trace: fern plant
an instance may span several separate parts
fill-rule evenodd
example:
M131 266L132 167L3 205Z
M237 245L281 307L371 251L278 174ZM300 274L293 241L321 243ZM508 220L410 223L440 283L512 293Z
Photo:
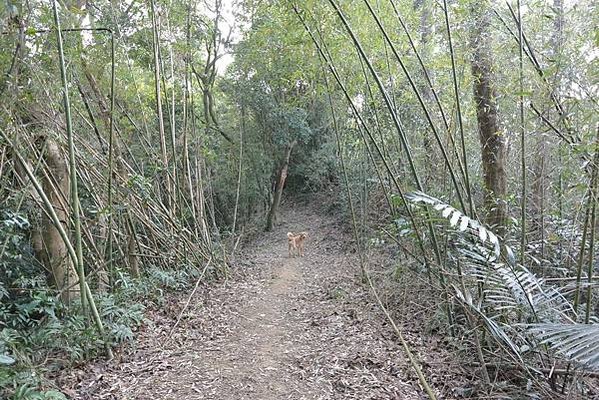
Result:
M414 192L405 196L413 203L429 206L441 214L452 229L448 233L450 240L449 259L452 265L460 267L461 274L459 280L451 283L455 291L455 298L484 324L485 328L505 349L509 349L515 359L524 362L528 354L543 352L547 345L555 354L575 363L584 369L599 370L599 325L576 323L577 317L571 303L561 288L550 284L530 271L525 266L518 263L511 247L503 243L499 237L480 222L469 217L447 203L421 192ZM524 367L532 366L530 358Z

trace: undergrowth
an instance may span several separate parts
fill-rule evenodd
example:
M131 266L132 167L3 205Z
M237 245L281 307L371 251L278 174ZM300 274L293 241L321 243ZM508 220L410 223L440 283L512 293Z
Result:
M48 288L45 272L35 261L27 240L28 221L21 215L4 213L0 226L0 246L3 250L0 257L0 398L16 400L37 399L62 399L66 398L50 377L65 369L105 355L107 346L114 348L134 339L136 329L144 322L144 312L147 306L163 304L165 291L183 289L202 272L192 267L169 270L147 266L144 277L135 279L117 268L118 278L113 292L96 294L95 298L106 332L105 337L100 336L89 317L82 313L80 301L76 301L67 306L60 301L56 291Z

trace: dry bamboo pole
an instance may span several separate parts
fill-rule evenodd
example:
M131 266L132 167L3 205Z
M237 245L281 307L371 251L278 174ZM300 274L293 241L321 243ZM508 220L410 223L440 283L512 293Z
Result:
M243 104L241 106L241 124L240 128L239 151L238 172L235 203L232 228L232 233L234 237L236 229L240 195L241 183L242 178L243 158L243 145L245 126L245 110Z
M161 159L164 175L166 175L166 199L167 203L172 209L172 204L170 204L172 198L170 182L170 175L168 172L168 163L163 115L161 92L161 65L159 51L160 44L159 39L158 26L155 9L155 0L150 0L150 6L152 24L153 40L154 82L156 108L158 121Z

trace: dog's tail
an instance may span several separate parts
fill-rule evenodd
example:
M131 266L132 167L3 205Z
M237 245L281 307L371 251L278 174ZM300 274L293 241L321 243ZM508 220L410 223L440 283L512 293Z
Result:
M292 236L294 236L292 232L288 232L287 235L287 237L290 239L294 237Z

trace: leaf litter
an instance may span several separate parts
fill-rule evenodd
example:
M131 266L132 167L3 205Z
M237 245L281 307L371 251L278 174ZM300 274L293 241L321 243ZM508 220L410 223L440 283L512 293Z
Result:
M294 207L285 213L285 218L274 232L263 234L248 244L238 256L228 281L201 285L169 340L167 336L185 303L188 293L170 294L163 307L149 310L148 323L141 328L134 343L123 348L114 361L96 363L65 375L63 384L72 388L68 392L76 399L351 399L421 399L425 398L398 342L365 287L360 283L355 253L349 251L349 236L332 217L319 214L302 207ZM426 338L413 328L405 335L421 356L425 370L444 361L433 353L439 351L436 338ZM286 231L309 231L305 258L289 258L287 254ZM439 392L447 393L452 375L441 369L432 379Z

